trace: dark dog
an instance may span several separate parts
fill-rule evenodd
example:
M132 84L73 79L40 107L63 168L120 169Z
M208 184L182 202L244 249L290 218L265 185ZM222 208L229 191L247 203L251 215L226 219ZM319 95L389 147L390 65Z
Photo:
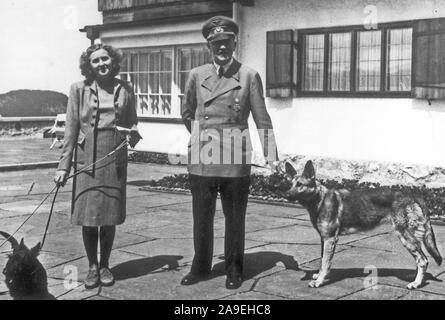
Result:
M0 231L0 235L6 238L11 243L13 251L8 257L8 260L4 269L5 281L11 296L14 300L42 300L55 299L52 295L49 294L47 286L47 274L44 268L37 258L40 251L40 243L31 249L25 246L23 238L19 244L15 238L11 237L8 233Z
M308 161L301 176L296 176L296 170L290 162L285 163L287 176L292 182L292 186L284 196L290 200L298 200L309 212L311 222L320 235L322 247L322 256L321 267L318 273L313 276L313 281L309 282L309 287L319 287L325 283L330 269L338 237L342 233L349 233L359 230L371 229L376 226L387 216L391 219L395 232L405 247L415 259L417 266L417 274L415 280L407 285L408 289L415 289L422 285L428 264L428 260L422 249L423 244L439 266L442 262L442 258L437 248L434 233L428 215L428 210L421 197L407 195L384 188L372 190L363 190L329 189L316 180L314 167L311 161Z

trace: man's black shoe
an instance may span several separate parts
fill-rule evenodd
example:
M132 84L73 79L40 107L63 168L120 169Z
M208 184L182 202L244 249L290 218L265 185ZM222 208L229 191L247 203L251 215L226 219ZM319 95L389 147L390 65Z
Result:
M240 275L236 275L234 276L227 276L226 283L226 288L229 289L236 289L240 287L241 287L242 283L242 278Z
M181 285L187 286L188 285L192 285L204 280L206 280L209 276L209 274L198 274L188 273L187 275L183 277L181 281Z

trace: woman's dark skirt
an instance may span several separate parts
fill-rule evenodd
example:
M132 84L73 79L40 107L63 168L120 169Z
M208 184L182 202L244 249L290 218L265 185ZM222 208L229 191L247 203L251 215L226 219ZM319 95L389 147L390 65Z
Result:
M126 191L127 169L127 149L126 146L119 151L94 165L78 175L74 177L71 222L76 225L89 226L93 227L102 226L112 226L121 224L125 221L126 213ZM104 157L116 148L124 139L116 129L110 129L100 130L97 131L96 144L94 144L94 131L87 134L83 143L77 146L75 157L75 172L81 170L96 161Z

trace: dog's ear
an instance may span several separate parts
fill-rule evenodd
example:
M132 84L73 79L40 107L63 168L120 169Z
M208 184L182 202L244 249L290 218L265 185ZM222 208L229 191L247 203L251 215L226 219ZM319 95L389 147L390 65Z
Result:
M34 258L35 258L39 255L41 247L41 243L39 242L36 246L30 249L30 255Z
M296 175L297 173L294 167L291 163L287 161L285 164L285 169L286 173L290 175L292 177Z
M5 232L1 231L0 230L0 235L1 235L11 243L11 246L14 251L18 249L19 248L19 244L17 240L11 235Z
M309 179L315 179L315 170L313 164L311 160L308 160L305 166L302 176Z
M24 238L22 238L19 245L19 248L23 248L26 247L24 243Z

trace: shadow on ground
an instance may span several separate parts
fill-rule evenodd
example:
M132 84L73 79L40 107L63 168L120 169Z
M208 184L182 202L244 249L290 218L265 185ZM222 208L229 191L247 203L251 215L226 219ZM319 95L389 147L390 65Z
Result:
M331 269L329 276L328 282L325 284L332 284L347 279L358 278L362 278L366 277L370 275L370 273L365 273L363 268L346 268L342 269ZM412 269L402 269L394 268L390 269L386 268L379 268L377 274L379 278L393 277L405 282L407 283L414 281L416 275L416 271ZM439 282L442 282L442 280L435 277L430 273L427 272L425 275L424 282L422 286L423 287L429 284L428 280ZM300 280L312 280L312 276L319 270L303 270L305 273L304 277Z
M164 255L157 256L133 260L122 263L117 265L111 269L116 281L123 280L133 278L137 278L151 273L154 271L166 266L168 270L176 270L179 266L178 261L182 259L184 256Z
M268 251L259 251L261 252L248 253L244 255L244 268L243 277L245 281L274 268L280 263L284 266L285 269L295 270L299 270L298 262L294 258L293 256L283 254L278 252ZM225 273L225 261L217 263L213 267L213 271L217 273ZM224 256L220 256L219 259L224 260Z

